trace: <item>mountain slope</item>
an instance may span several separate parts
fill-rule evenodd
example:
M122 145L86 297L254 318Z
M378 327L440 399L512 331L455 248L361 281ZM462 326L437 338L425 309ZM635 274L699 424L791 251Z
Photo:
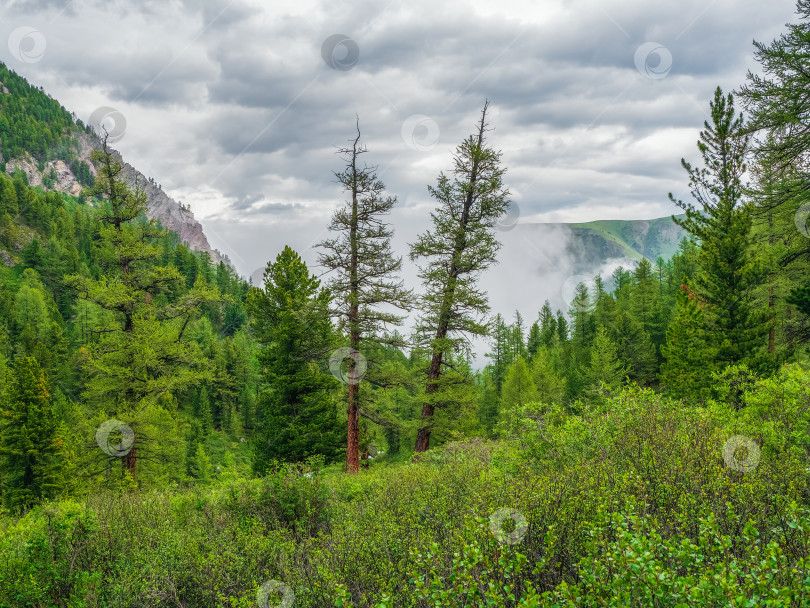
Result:
M97 172L90 159L91 150L101 148L101 141L92 131L51 97L0 63L0 153L2 157L0 169L12 176L16 170L24 172L30 185L78 196L82 188ZM213 262L223 261L230 265L228 257L211 247L200 224L194 217L192 212L167 195L153 179L148 178L126 162L116 151L114 155L120 160L130 186L138 185L146 191L148 202L148 216L161 222L164 227L175 232L193 250L208 252Z
M668 259L677 251L679 241L688 234L668 216L649 220L601 220L584 223L575 223L567 224L571 231L573 238L582 243L584 248L591 250L593 256L599 255L604 259L615 257L626 257L637 260L645 257L654 262L659 256Z

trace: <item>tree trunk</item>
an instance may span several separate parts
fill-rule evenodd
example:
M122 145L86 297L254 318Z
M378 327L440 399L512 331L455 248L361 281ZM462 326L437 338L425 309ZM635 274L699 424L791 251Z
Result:
M773 279L773 274L769 274L769 300L768 304L769 310L769 318L773 323L775 302ZM769 331L768 342L768 350L771 354L775 352L775 326L772 324ZM768 216L769 224L769 245L773 247L774 242L773 223L772 215L770 212Z
M348 413L347 438L347 450L346 473L357 473L359 470L359 410L357 396L358 384L350 383L348 389L349 393L347 415Z
M357 157L357 147L360 135L358 126L358 133L353 145L352 160L352 217L350 229L350 300L348 320L350 332L350 346L352 350L352 356L349 362L349 379L347 445L347 451L346 472L355 473L359 472L359 380L356 376L355 370L357 363L355 353L359 352L360 339L359 324L359 301L358 292L359 288L358 269L358 193L356 161Z
M434 414L435 407L426 400L423 404L421 419L429 422L420 428L417 435L415 447L415 452L423 452L428 450L429 446L432 424L432 418ZM443 352L438 352L433 354L429 370L427 384L425 394L429 395L435 392L438 387L437 381L440 375L441 364L443 356Z

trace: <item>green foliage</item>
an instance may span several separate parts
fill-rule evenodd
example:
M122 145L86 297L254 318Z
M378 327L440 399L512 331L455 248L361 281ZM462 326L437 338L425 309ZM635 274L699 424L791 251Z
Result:
M697 400L707 397L710 380L710 375L714 368L714 350L707 344L704 315L698 304L687 291L681 291L678 296L676 313L667 331L667 340L661 351L665 361L661 369L661 380L670 395L681 398L691 398Z
M528 416L517 441L450 443L411 462L388 466L375 464L363 475L346 477L339 465L324 471L319 463L272 466L263 480L234 477L209 489L131 494L97 493L86 504L58 503L15 520L1 520L0 556L5 566L0 575L0 603L49 601L54 605L172 606L250 605L261 583L273 578L291 587L299 606L411 607L479 605L534 607L625 605L699 606L764 605L799 607L808 591L805 566L810 550L810 514L803 505L810 493L806 471L809 371L790 365L776 378L759 381L746 392L745 407L738 411L722 403L701 409L668 400L648 389L630 387L575 415L553 406ZM727 468L723 458L722 443L732 435L748 433L763 445L759 465L745 474ZM494 534L496 513L514 508L525 520L525 528L504 521L505 537Z
M705 306L707 343L712 347L713 358L709 363L723 365L749 361L762 346L762 340L768 330L764 313L753 306L754 290L763 281L764 273L758 260L753 256L752 209L743 199L745 164L751 135L744 125L742 116L736 114L732 95L724 96L719 86L710 105L712 123L705 122L697 145L703 161L703 167L694 167L682 158L682 164L689 176L689 185L698 206L677 200L670 194L671 200L685 210L686 218L674 220L699 241L698 272L694 279L695 290Z
M2 497L4 505L12 511L24 510L43 499L55 496L62 482L61 475L63 453L59 427L51 405L51 395L45 375L34 357L24 357L16 363L10 388L0 399L0 478L2 482Z
M259 354L266 382L259 397L255 414L257 430L254 436L254 471L261 474L269 470L275 460L302 461L310 456L321 454L331 462L339 456L341 443L335 404L330 393L337 384L335 378L323 372L316 362L326 357L334 340L328 314L330 293L320 287L320 281L310 273L306 265L291 248L285 247L274 263L268 264L264 277L263 289L252 288L246 304L252 315L252 326L262 347Z
M10 70L4 65L0 63L0 80L9 93L1 95L2 111L0 115L0 139L2 143L2 157L5 161L23 157L26 152L38 160L45 160L56 157L58 151L62 151L62 156L66 156L65 152L70 149L65 140L68 133L76 131L73 120L69 112L55 100Z
M556 404L562 402L565 394L565 382L563 377L556 371L560 364L559 362L555 365L555 351L544 346L538 349L533 359L531 372L533 381L537 391L537 397L538 401L548 404Z
M537 399L537 390L529 367L522 357L518 356L507 372L502 394L498 428L499 427L501 433L508 435L514 435L516 431L516 419L518 414L528 403L533 402Z
M600 328L595 337L590 358L590 364L586 371L586 377L590 387L593 391L603 385L610 389L618 388L627 374L627 370L618 358L616 346L607 334L605 328Z

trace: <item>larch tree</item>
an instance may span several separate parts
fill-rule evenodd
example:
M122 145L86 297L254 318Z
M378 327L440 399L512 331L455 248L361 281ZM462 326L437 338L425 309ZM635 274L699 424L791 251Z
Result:
M410 260L422 262L419 271L425 290L421 300L421 314L417 322L416 333L419 344L430 353L421 415L422 425L417 434L415 450L421 452L428 450L435 408L445 406L453 400L439 388L445 366L453 353L468 350L467 337L487 335L485 317L489 311L487 295L477 285L479 275L496 262L496 254L501 245L494 235L495 222L507 212L509 191L503 184L505 169L501 165L501 154L486 143L488 100L484 105L476 130L457 147L453 157L454 165L450 176L442 172L435 187L428 186L430 194L439 204L431 214L433 228L420 235L411 246Z
M504 380L506 373L514 358L511 354L509 346L509 337L510 331L503 318L500 314L497 314L491 319L489 333L491 342L490 352L484 355L492 361L492 377L496 395L500 397Z
M327 285L334 296L332 314L339 319L339 329L348 334L348 405L346 472L358 473L360 456L360 430L359 417L364 414L360 398L363 375L358 367L366 344L403 346L400 334L384 332L387 327L400 323L405 317L394 310L410 311L412 304L412 294L398 277L403 259L394 254L391 247L392 229L385 220L396 203L396 197L386 196L384 183L377 177L376 167L360 164L361 156L368 150L360 144L361 135L358 120L357 133L350 146L338 150L346 162L345 169L334 173L347 196L346 203L335 211L329 229L335 236L319 243L319 264L332 274Z
M184 278L174 266L160 266L161 253L153 241L163 233L154 221L146 219L147 199L144 189L128 187L121 164L109 153L105 136L102 149L93 151L92 158L99 171L94 185L86 194L102 198L98 206L99 230L97 248L102 276L70 275L65 278L66 284L76 290L80 298L91 302L110 314L104 318L104 325L91 329L95 339L83 352L81 363L85 373L84 396L99 420L113 416L125 419L134 432L131 449L119 456L124 470L135 480L139 449L143 445L138 430L140 424L147 428L152 424L146 419L166 419L158 402L164 394L178 392L200 381L206 373L195 344L183 337L190 322L198 316L201 305L219 300L219 294L202 281L158 306L158 296L171 292ZM153 444L166 451L169 441L164 440Z
M549 347L541 346L537 351L532 361L531 370L532 377L537 391L537 400L545 404L558 404L563 401L565 394L565 379L556 371L554 363L554 355Z
M540 338L542 346L550 347L556 343L559 339L557 335L557 321L551 308L550 302L546 300L539 314L540 332Z

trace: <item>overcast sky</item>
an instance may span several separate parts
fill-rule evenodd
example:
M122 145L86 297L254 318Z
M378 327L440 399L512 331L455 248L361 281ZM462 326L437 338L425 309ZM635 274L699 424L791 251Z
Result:
M10 41L0 51L4 62L86 121L102 106L122 135L115 145L129 162L158 181L171 196L191 206L213 245L229 255L239 271L249 275L289 243L313 262L312 243L322 239L332 211L343 199L332 173L342 167L334 149L349 140L358 114L369 161L400 203L393 217L401 250L426 228L432 203L426 188L450 162L450 152L472 129L486 97L492 102L490 143L503 151L507 182L522 222L652 218L676 213L666 194L688 195L680 157L695 158L695 142L715 86L731 91L743 83L748 69L755 69L752 40L772 41L794 17L794 0L759 2L688 0L655 3L639 0L367 1L171 0L16 0L0 8L0 34Z

